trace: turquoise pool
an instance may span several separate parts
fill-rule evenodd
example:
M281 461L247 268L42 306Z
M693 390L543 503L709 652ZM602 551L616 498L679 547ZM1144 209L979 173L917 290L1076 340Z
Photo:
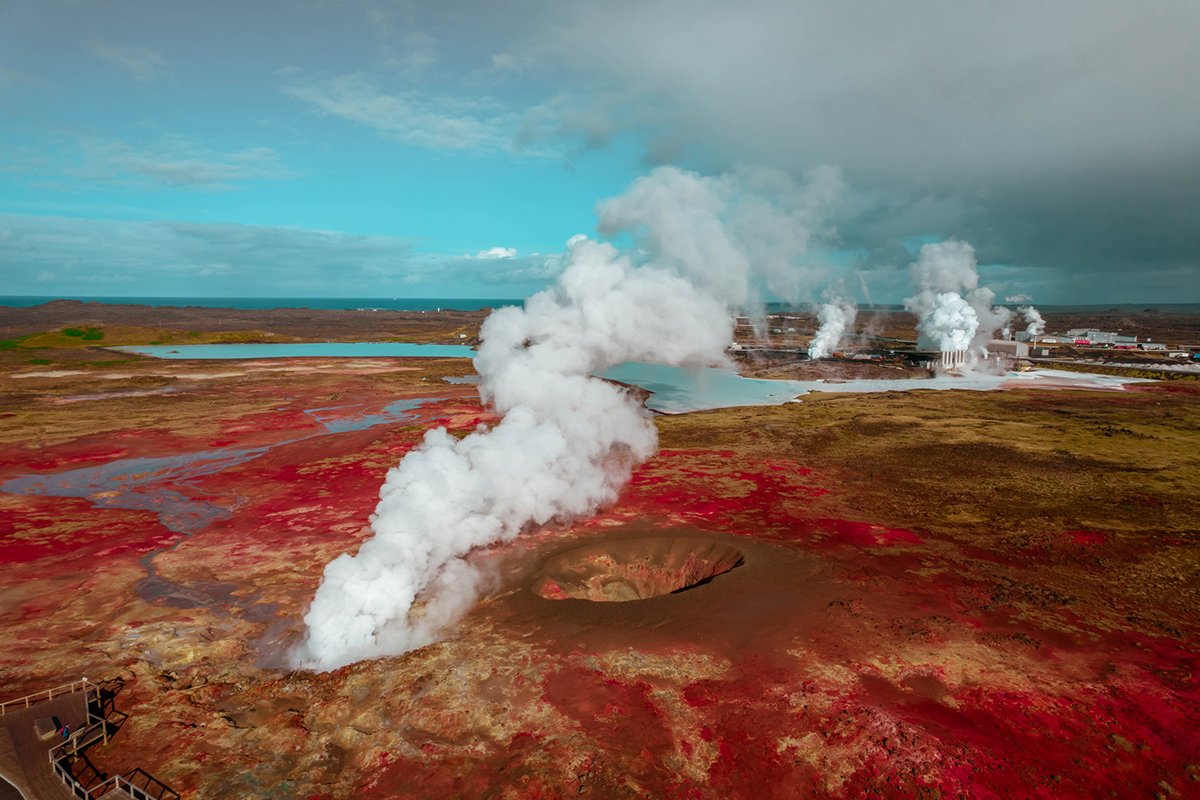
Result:
M643 363L624 363L606 370L599 376L644 388L652 393L646 402L647 408L664 413L677 413L740 406L783 404L811 392L868 393L922 389L988 391L1013 388L1120 390L1125 384L1143 382L1139 379L1041 369L997 374L974 373L960 376L902 379L859 379L840 382L769 380L742 377L730 369L675 367ZM350 342L344 343L179 345L112 348L167 359L257 359L311 357L474 357L474 350L468 346L427 344Z
M110 349L167 359L240 359L330 357L393 357L470 358L474 356L474 349L464 345L420 344L396 342L334 342L330 343L293 343L169 345L115 347Z

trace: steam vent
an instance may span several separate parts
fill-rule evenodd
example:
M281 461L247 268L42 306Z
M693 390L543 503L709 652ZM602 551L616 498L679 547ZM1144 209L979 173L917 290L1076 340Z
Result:
M576 599L597 602L621 602L642 600L696 588L743 564L743 552L727 544L683 536L657 535L629 539L609 540L572 549L549 558L533 586L534 593L551 600Z

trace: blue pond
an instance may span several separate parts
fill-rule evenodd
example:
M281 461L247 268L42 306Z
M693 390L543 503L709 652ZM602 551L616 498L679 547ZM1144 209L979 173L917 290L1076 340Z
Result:
M640 387L653 393L646 401L647 408L666 413L675 413L738 406L765 405L778 405L789 401L806 389L800 382L755 379L743 377L728 369L695 367L689 368L630 362L618 365L600 374L604 378Z
M1140 379L1040 369L998 374L973 373L968 375L925 378L788 381L746 378L729 369L674 367L643 363L623 363L598 374L602 377L637 386L652 392L645 406L661 413L677 413L740 406L781 404L812 392L869 393L920 389L989 391L1007 388L1068 388L1117 390ZM474 351L467 346L396 343L315 343L307 344L251 344L191 345L117 348L146 355L174 359L252 359L306 357L473 357ZM469 378L450 378L450 382L472 382Z
M306 343L284 344L264 343L250 344L165 345L116 347L111 349L166 359L241 359L331 357L420 357L443 358L447 357L470 358L474 356L474 349L464 345L421 344L397 342L335 342L331 343Z

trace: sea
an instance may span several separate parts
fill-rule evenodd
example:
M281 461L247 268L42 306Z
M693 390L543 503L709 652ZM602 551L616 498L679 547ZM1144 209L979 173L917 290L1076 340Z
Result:
M150 297L116 296L89 297L81 296L0 296L0 307L23 308L32 307L55 300L68 300L104 304L241 309L258 310L289 308L328 310L375 310L420 311L451 310L470 311L507 306L523 306L523 298L434 298L270 297ZM1200 303L1110 303L1069 305L1048 304L1036 306L1042 311L1086 313L1091 312L1153 312L1183 314L1200 314ZM814 305L810 303L795 304L773 302L765 304L766 312L810 311ZM859 304L859 310L902 311L903 305L880 304L876 305Z
M121 305L129 304L168 307L188 307L260 310L283 308L294 308L324 310L376 310L421 311L450 310L470 311L523 304L522 298L398 298L268 297L143 297L121 296L90 297L78 296L0 296L0 307L28 308L56 300L70 300L82 302Z

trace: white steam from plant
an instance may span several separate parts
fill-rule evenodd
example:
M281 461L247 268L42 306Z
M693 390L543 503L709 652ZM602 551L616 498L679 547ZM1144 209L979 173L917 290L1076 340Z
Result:
M529 298L523 307L499 308L484 323L475 364L483 400L503 418L492 428L482 426L460 440L437 427L388 474L370 522L372 535L354 555L344 554L330 562L305 619L307 634L295 655L296 664L324 671L362 659L403 653L437 640L476 600L482 578L466 559L476 549L512 539L527 527L590 513L615 499L636 464L650 456L656 447L656 431L646 412L629 393L592 375L623 361L651 361L675 365L722 364L733 333L733 310L750 306L763 289L792 300L815 280L818 272L800 263L814 241L826 234L827 211L843 191L839 173L831 168L818 168L799 183L779 172L753 168L714 178L662 167L633 183L627 193L598 206L600 229L605 235L627 234L636 246L636 256L579 236L569 244L568 264L553 286Z
M1026 332L1031 338L1035 339L1044 333L1046 325L1045 320L1037 309L1031 305L1023 305L1017 309L1027 323Z
M955 352L966 351L973 359L986 355L986 344L999 329L1007 332L1014 314L1009 308L994 305L995 295L991 289L980 285L974 248L966 242L951 239L924 245L909 272L916 293L904 300L905 308L917 315L918 347L922 349ZM1028 324L1027 331L1032 336L1041 335L1046 324L1034 306L1026 305L1017 309Z
M819 328L808 346L807 353L810 359L824 358L834 351L845 334L853 328L857 313L857 306L851 301L835 293L830 293L826 302L821 305L817 314Z

